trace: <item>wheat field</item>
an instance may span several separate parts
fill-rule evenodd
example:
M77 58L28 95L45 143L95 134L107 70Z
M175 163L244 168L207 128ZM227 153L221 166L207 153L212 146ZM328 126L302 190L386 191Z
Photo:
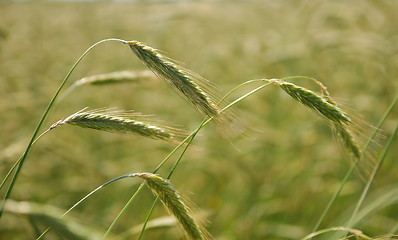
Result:
M180 72L158 72L148 77L148 64L136 56L126 44L107 42L96 47L81 62L72 74L61 97L43 124L42 131L84 109L118 109L155 121L142 125L163 135L148 138L139 134L118 134L113 131L97 131L66 125L50 131L33 146L20 173L0 221L0 239L35 239L51 225L45 239L100 239L142 182L139 178L125 178L102 188L72 210L58 224L53 222L88 193L110 180L127 174L152 172L181 140L164 141L163 128L182 138L196 129L206 116L218 116L217 101L209 102L209 98L220 99L236 86L252 79L282 79L294 76L306 76L320 81L339 107L325 98L321 103L333 108L343 120L335 126L335 135L330 127L330 121L318 106L303 106L311 99L297 97L297 91L312 94L306 88L322 92L317 84L304 78L292 80L291 84L276 81L233 106L226 122L207 125L200 130L170 178L182 199L192 201L194 216L199 215L209 234L215 239L301 239L311 233L353 162L343 148L350 148L356 156L398 93L398 2L393 0L311 1L267 1L237 1L203 2L199 1L161 2L156 1L79 3L48 2L0 3L0 176L4 177L23 152L50 99L73 64L86 49L102 39L117 38L145 44L159 50L158 54L172 58L185 76L198 80L202 77L208 80L197 86L187 82L184 87L165 84L165 79ZM398 178L398 140L391 143L383 163L378 171L352 227L371 237L398 234ZM350 219L374 164L370 162L351 176L319 227L323 229L344 226ZM107 235L107 239L136 239L155 198L150 188L144 188ZM185 231L159 202L155 207L142 239L185 239ZM394 106L365 155L377 162L398 122L398 107ZM126 71L146 74L137 80L105 85L83 84L74 88L73 83L81 79ZM238 89L227 97L232 102L260 85L256 82ZM179 155L175 155L158 170L157 175L166 179ZM198 93L194 101L177 92L187 85ZM339 228L312 239L339 239ZM231 130L226 134L216 124L232 124ZM104 118L113 121L125 120L123 114ZM358 138L358 146L352 143L351 130ZM350 126L344 114L359 124ZM0 192L1 197L6 193L4 187ZM191 107L198 102L204 106ZM122 129L132 129L124 124ZM346 140L339 144L339 137Z

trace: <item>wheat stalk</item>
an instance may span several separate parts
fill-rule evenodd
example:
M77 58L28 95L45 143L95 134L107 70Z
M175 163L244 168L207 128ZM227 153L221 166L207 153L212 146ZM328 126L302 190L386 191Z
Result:
M146 180L148 186L152 191L161 201L168 210L175 216L182 227L185 231L189 239L208 239L208 233L197 222L192 216L192 212L188 206L184 202L175 188L171 184L168 180L164 179L157 175L152 173L136 173L131 175L132 177L136 176Z
M67 124L93 129L110 132L133 133L143 136L150 137L155 139L168 140L184 137L186 135L183 131L170 127L158 126L144 121L133 119L134 118L143 118L144 116L137 113L114 111L103 109L88 111L84 109L71 115L64 119L57 122L50 127L50 130L58 126Z
M205 80L176 64L157 50L138 41L128 41L127 43L133 51L143 62L150 69L160 78L166 81L170 85L177 89L198 111L207 116L212 117L219 117L219 108L213 102L210 96L211 94L207 93L198 83Z

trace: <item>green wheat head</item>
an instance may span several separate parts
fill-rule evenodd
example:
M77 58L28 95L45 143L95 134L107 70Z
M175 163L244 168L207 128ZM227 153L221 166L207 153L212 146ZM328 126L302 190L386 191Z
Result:
M316 93L303 87L296 85L292 83L277 79L268 80L268 81L278 86L282 89L294 99L311 109L322 116L329 121L339 140L350 155L351 158L361 160L363 155L354 133L355 127L353 122L346 112L344 112L330 96L325 86L318 81L316 82L322 90L322 95Z
M170 59L163 55L157 50L138 41L129 41L127 43L133 51L143 62L146 66L154 72L157 76L165 81L180 92L184 98L194 106L198 111L206 116L218 118L219 116L219 109L214 103L209 94L198 83L205 80L193 74L189 71L174 63Z
M180 139L187 135L183 131L170 127L166 127L155 125L151 123L136 119L144 117L141 115L136 113L115 111L107 111L102 109L98 110L86 111L84 110L77 112L62 120L52 125L50 129L52 129L58 126L66 124L103 131L125 133L132 133L156 139L165 140Z
M292 83L281 80L269 80L276 85L280 87L287 93L296 100L300 102L304 105L319 113L326 118L332 122L338 124L350 124L351 120L348 116L348 114L341 110L337 105L332 103L326 98L312 91Z
M137 82L141 80L142 79L147 79L155 76L148 70L144 71L139 71L141 72L133 71L122 71L96 75L85 77L76 81L76 82L73 84L77 86L90 84L91 85L99 85L114 84L128 82Z
M137 176L145 180L148 186L153 192L161 201L168 210L175 216L182 227L185 231L188 238L194 240L207 239L209 238L208 234L205 229L201 226L197 222L192 215L192 211L190 209L182 199L177 191L171 184L168 180L164 179L159 176L155 174L149 173L136 173L131 176Z

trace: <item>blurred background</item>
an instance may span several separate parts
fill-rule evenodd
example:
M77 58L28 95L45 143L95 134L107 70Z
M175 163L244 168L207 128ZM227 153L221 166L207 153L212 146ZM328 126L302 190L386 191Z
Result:
M366 135L380 119L397 94L398 84L398 2L393 0L311 1L237 1L139 1L132 3L105 2L91 3L43 2L0 3L0 176L4 176L24 150L46 106L72 65L87 48L99 40L112 37L140 41L158 49L218 86L218 96L222 96L234 87L248 80L260 78L279 78L302 75L316 78L327 86L330 94L350 112L369 123L363 131ZM171 179L172 183L204 213L208 230L215 239L297 239L310 233L351 165L325 121L292 99L278 88L270 86L237 105L235 110L241 121L251 128L246 135L233 135L226 140L209 125L197 137ZM36 203L48 211L54 207L61 210L57 217L95 188L113 178L133 172L152 172L176 145L132 135L121 135L67 126L52 131L34 146L15 186L11 199ZM70 93L52 110L43 128L83 108L115 107L154 115L159 119L174 123L191 132L201 123L202 117L162 81L155 80L101 87L83 86ZM139 179L124 179L103 189L71 212L67 222L76 223L91 236L101 236L140 184ZM101 44L84 59L73 74L67 86L85 76L123 70L139 71L147 69L126 45L114 42ZM370 210L355 227L372 236L389 234L397 226L398 212L395 197ZM348 220L365 184L359 174L353 174L320 228L340 226ZM48 226L46 221L11 212L4 213L0 226L0 238L5 239L33 239ZM398 144L395 140L370 190L364 206L374 203L376 199L383 199L398 188L397 168ZM136 239L135 227L144 221L154 199L150 190L144 190L112 229L111 235L123 239ZM398 111L395 107L382 127L382 135L370 149L377 158L398 121ZM143 239L183 239L182 229L164 226L145 231ZM173 157L158 173L165 178L177 157ZM169 215L159 203L151 219ZM255 84L233 94L231 101L253 89ZM50 232L47 239L67 239L55 230ZM301 80L294 83L317 90L309 81Z

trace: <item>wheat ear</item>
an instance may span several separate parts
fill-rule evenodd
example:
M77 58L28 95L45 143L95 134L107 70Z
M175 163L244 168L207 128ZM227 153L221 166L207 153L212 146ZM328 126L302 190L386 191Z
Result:
M363 152L360 147L353 132L353 123L351 120L350 122L343 125L341 124L333 124L334 130L336 134L340 141L343 145L348 151L354 159L358 159L359 160L362 158ZM320 82L314 79L315 83L320 87L322 93L322 97L323 97L331 104L337 106L337 104L331 97L326 87Z
M353 122L346 112L344 112L330 96L324 85L317 81L322 91L322 96L312 91L300 86L298 86L292 83L277 79L267 80L280 87L293 98L326 118L331 123L332 127L335 131L337 136L344 147L350 154L352 158L360 160L362 157L362 152L355 137L352 130L354 127Z
M212 117L219 117L219 108L213 102L210 95L197 83L205 80L195 75L189 71L178 65L155 49L140 42L136 41L128 41L127 43L133 51L143 62L150 69L159 77L178 90L198 111L207 116Z
M104 131L112 132L133 133L143 136L164 140L170 140L183 137L186 135L183 131L168 127L157 126L150 123L134 119L132 118L142 118L143 116L139 114L132 114L131 112L107 111L102 109L98 110L86 111L84 109L75 113L64 119L59 121L51 126L50 130L58 126L67 124Z
M113 84L117 83L130 82L136 82L142 79L149 78L155 76L148 70L144 71L122 71L96 75L85 77L76 81L74 85L78 86L87 84L96 85Z
M155 77L151 71L146 70L144 71L126 71L114 72L103 74L88 76L80 79L76 81L64 92L63 96L60 100L64 98L77 87L84 85L94 85L96 86L113 84L128 83L135 83L140 81L144 79L147 79Z
M292 83L277 79L272 79L271 82L280 87L287 93L292 97L306 106L319 113L331 121L338 124L351 123L351 120L345 112L341 110L338 106L332 103L327 99L308 89L296 85Z
M184 202L175 188L171 184L168 180L164 179L159 176L155 174L149 173L136 173L131 176L136 176L146 180L148 186L152 191L161 201L168 210L175 216L182 227L185 231L189 239L208 239L208 234L197 222L192 216L192 213L190 209Z

